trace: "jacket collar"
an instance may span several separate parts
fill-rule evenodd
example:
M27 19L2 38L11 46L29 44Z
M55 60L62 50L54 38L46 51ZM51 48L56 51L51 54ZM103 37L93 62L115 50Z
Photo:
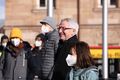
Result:
M64 43L69 44L75 43L78 42L78 39L76 35L74 35L74 36L65 41L64 42Z
M45 39L47 40L51 37L53 36L50 36L56 32L55 28L54 30L50 32L45 34Z
M78 40L77 36L75 34L74 36L70 38L67 40L65 41L69 43L70 43L74 41L75 42L79 41Z

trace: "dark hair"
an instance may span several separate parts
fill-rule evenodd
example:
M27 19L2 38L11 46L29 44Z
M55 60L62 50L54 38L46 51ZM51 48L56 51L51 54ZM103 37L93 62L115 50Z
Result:
M1 38L1 43L2 43L4 39L9 39L7 35L3 35Z
M35 39L35 40L40 37L42 41L45 41L45 35L41 33L37 35Z
M74 48L76 51L77 57L77 61L76 66L82 68L86 68L90 66L94 65L94 61L91 55L89 45L85 42L82 41L77 43L73 46L71 47Z
M27 51L31 50L32 47L28 41L23 41L25 51L26 50Z

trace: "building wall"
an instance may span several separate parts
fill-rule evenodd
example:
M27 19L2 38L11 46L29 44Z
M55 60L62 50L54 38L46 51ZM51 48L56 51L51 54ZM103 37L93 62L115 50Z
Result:
M80 31L80 40L87 41L89 44L94 46L95 45L101 45L102 43L102 8L99 8L97 2L99 0L80 0L80 28L81 26ZM119 16L120 8L120 0L118 0L118 7L116 8L108 8L108 20L109 18L108 23L109 25L108 26L109 30L108 28L108 44L111 45L120 45L120 35L119 37L120 33L119 31L120 29L120 14Z
M35 0L7 0L6 3L6 18L5 25L4 30L5 28L5 35L6 33L9 37L10 31L13 27L18 27L22 30L23 34L23 39L28 41L33 44L34 39L36 35L40 32L40 20L43 14L43 16L46 16L45 13L41 13L40 15L40 12L35 12L34 3Z
M59 23L62 18L66 18L67 17L75 19L79 23L80 27L79 32L79 39L83 41L87 41L91 46L97 45L101 45L102 43L102 9L100 8L98 8L97 0L56 0L56 7L54 10L54 17L57 21ZM24 40L28 40L32 44L35 37L40 31L40 20L47 16L47 10L45 9L37 9L36 6L36 0L6 0L6 18L5 25L4 30L5 28L5 34L9 35L10 31L12 27L20 27L22 30L24 35L23 36ZM108 14L109 22L108 40L108 43L111 45L119 45L120 43L120 31L119 33L120 27L120 14L119 16L120 8L120 0L118 0L118 8L109 8L109 16Z

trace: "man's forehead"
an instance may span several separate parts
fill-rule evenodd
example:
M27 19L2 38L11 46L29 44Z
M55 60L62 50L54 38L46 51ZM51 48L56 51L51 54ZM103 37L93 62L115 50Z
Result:
M69 23L66 21L64 21L60 23L59 26L60 27L69 27Z

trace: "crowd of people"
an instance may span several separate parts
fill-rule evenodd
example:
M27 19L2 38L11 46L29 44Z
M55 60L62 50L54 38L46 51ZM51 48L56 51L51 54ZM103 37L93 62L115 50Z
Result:
M44 19L39 22L42 24L41 29L41 33L40 33L35 37L34 44L34 48L30 45L28 41L24 41L21 29L17 27L13 28L12 29L9 37L5 35L4 34L1 38L0 53L0 80L98 80L99 78L99 73L97 68L91 55L88 43L87 43L83 41L79 41L77 36L79 28L79 26L77 22L70 18L65 18L60 21L59 25L57 25L56 21L54 18L50 17L45 17Z

